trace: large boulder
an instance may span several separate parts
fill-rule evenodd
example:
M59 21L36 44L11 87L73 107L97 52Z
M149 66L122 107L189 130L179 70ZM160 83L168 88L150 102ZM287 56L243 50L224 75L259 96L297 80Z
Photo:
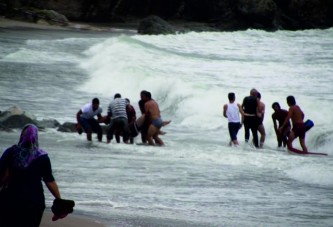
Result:
M293 18L298 23L294 23L295 28L298 29L326 28L332 26L333 26L333 0L328 1L322 0L321 1L315 0L290 0L286 13L289 17Z
M32 123L37 125L37 123L36 118L32 115L23 111L20 107L14 106L5 111L1 112L0 117L0 125L1 123L2 127L9 128L21 128L25 126L27 124Z
M69 22L67 18L63 15L53 10L39 10L41 11L37 11L35 17L37 17L37 23L41 20L46 22L52 25L67 26L69 25Z
M76 123L68 122L66 122L64 123L58 127L58 131L63 132L76 132Z
M56 128L60 126L61 125L57 120L53 119L41 119L43 120L38 120L37 123L39 128Z
M139 34L156 35L165 34L163 35L170 34L175 34L176 31L175 31L174 27L167 22L161 18L153 15L154 16L151 16L147 17L140 21L138 28L138 32Z
M237 0L237 10L238 12L244 20L244 22L248 23L249 27L258 28L269 29L274 28L274 21L276 17L278 8L276 4L273 0Z
M63 132L71 133L73 132L77 132L76 127L77 124L72 122L66 122L62 124L58 127L58 131ZM107 132L107 130L108 126L106 125L101 125L102 131L103 129L103 134L106 134ZM82 127L82 129L84 133L84 129Z

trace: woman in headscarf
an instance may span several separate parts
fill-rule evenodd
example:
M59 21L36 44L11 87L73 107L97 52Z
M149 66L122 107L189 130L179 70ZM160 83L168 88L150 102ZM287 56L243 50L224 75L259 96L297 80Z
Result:
M3 154L0 160L0 227L39 227L45 207L45 200L42 182L43 181L56 199L60 199L61 197L58 187L52 174L51 163L47 153L43 150L39 148L38 141L38 130L36 126L32 124L27 124L22 130L19 142L6 150Z

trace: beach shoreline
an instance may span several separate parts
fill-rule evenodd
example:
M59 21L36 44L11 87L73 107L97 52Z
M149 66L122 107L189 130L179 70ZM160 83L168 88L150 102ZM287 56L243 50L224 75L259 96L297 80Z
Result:
M110 23L96 23L74 22L76 21L69 22L68 26L51 25L43 22L39 23L35 23L17 20L0 17L0 29L31 29L48 30L71 31L82 31L105 32L110 32L118 30L126 30L132 32L137 33L140 21L138 20L133 20L123 23ZM217 31L206 25L206 23L200 22L192 22L177 20L169 21L170 25L178 32L182 33L192 31L196 32L209 31Z
M96 23L70 22L68 26L64 26L52 25L44 23L34 23L16 20L10 19L4 17L0 17L0 29L32 29L49 30L72 31L81 31L79 30L85 31L106 32L110 32L114 30L114 29L137 30L138 23L135 22L131 23L122 23L124 24L117 23L109 24L111 23L106 24Z
M106 227L106 225L100 221L90 217L85 217L81 215L71 214L64 218L56 221L52 221L52 218L53 214L49 211L45 211L43 215L43 216L40 227L79 227L77 226L84 227Z

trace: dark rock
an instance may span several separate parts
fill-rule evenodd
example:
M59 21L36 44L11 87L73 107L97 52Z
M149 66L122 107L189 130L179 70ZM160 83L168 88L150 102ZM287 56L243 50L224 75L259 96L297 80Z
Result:
M174 27L164 20L157 16L150 16L140 21L138 28L138 33L141 34L154 35L165 34L163 35L170 34L175 34L175 30Z
M77 132L76 127L77 124L72 122L66 122L64 123L58 127L58 131L63 132ZM102 131L103 129L103 134L106 134L108 125L101 125ZM84 129L82 127L82 129L84 133Z
M294 26L298 29L303 29L324 28L331 27L333 24L333 1L329 1L321 0L322 1L314 0L290 0L290 4L289 4L287 9L286 14L295 21Z
M47 21L49 24L53 25L68 26L69 22L67 18L63 15L53 10L41 10L37 12L37 17Z
M37 125L37 122L34 120L30 118L25 115L14 115L7 118L7 119L2 122L1 122L4 127L11 128L23 128L26 124L30 124L31 123Z
M63 132L76 132L76 123L66 122L64 123L63 124L59 126L58 131Z
M34 8L16 8L10 11L12 12L6 16L9 18L19 20L36 23L40 23L42 20L44 24L63 26L68 26L69 22L67 18L63 15L53 10L42 10Z
M32 1L14 0L0 0L0 14L10 18L33 22L53 24L64 26L68 24L67 18L74 21L95 22L113 22L136 23L141 19L151 15L155 15L170 21L196 22L205 23L211 25L206 27L208 31L213 27L214 29L232 31L252 28L269 30L284 29L292 30L320 28L328 28L333 26L333 0L208 0L153 0L155 1L147 0L142 1L132 0L100 0L96 1L92 0L36 0ZM173 34L175 29L166 22L151 18L140 23L138 30L140 34ZM193 30L190 26L186 30Z
M0 124L0 131L11 132L15 131L14 130L10 128L6 127L4 125L3 126L1 122Z
M21 128L25 126L27 124L32 123L37 125L37 122L34 116L27 113L20 108L16 106L14 106L5 111L0 114L0 122L3 127L8 128Z
M61 125L57 120L53 119L44 119L40 121L37 121L37 123L38 127L43 128L56 128L60 126Z
M249 27L254 28L266 29L270 29L274 27L274 21L276 17L278 8L276 4L273 0L238 0L237 5L237 11L248 25Z

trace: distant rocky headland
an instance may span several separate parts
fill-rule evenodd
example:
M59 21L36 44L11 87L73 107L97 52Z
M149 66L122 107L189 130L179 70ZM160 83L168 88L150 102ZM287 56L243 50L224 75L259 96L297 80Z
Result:
M138 25L138 32L142 34L161 34L172 33L176 31L233 31L251 29L261 29L269 31L284 30L325 29L333 26L333 0L208 0L144 0L140 1L136 0L38 0L31 1L19 0L0 0L0 15L6 18L35 23L42 23L67 27L71 21L89 23L104 23L122 25L130 24Z

